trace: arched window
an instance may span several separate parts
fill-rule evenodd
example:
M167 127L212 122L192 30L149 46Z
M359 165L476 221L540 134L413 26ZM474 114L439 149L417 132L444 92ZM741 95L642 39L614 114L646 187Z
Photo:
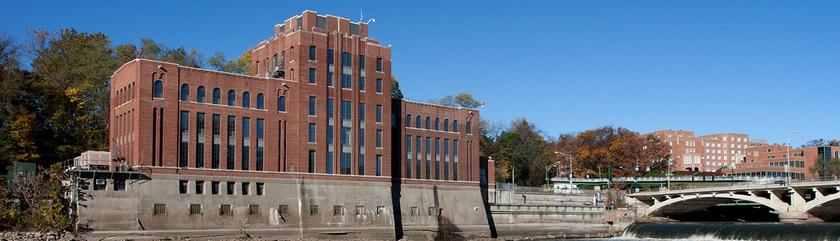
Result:
M245 108L250 108L250 97L249 92L245 91L242 96L242 107Z
M196 98L196 102L200 103L204 103L205 101L205 90L204 86L199 86L197 89Z
M212 103L215 104L220 104L220 90L219 88L215 88L213 89L212 98Z
M425 129L431 129L430 118L431 117L426 117L425 122Z
M228 106L235 106L236 98L235 91L233 90L229 90L228 94L227 101Z
M189 99L189 88L188 84L182 84L181 87L180 96L180 100L183 101L188 101Z
M416 116L415 125L415 127L419 129L420 127L421 129L421 123L422 125L421 120L422 122L421 116L417 115L419 116Z
M153 83L153 98L163 98L163 84L161 80L155 80Z
M278 96L278 111L281 112L286 112L286 96L280 95L282 96Z
M440 130L440 119L438 118L436 118L434 124L434 130L440 131L438 130Z
M262 93L258 93L257 98L257 109L262 109L266 108L263 106L265 105L264 96Z
M444 131L449 131L449 121L450 120L446 119L444 121Z
M452 123L452 131L457 133L458 131L459 133L458 126L458 122L457 120L453 120Z
M407 114L405 118L405 126L407 127L411 127L411 118L412 118L410 114Z

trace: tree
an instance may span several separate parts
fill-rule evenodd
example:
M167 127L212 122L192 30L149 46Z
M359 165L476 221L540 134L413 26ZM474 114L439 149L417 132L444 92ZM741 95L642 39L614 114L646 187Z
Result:
M392 92L391 94L393 99L403 99L404 97L399 85L399 81L395 78L397 77L392 76L391 80Z
M819 139L813 139L808 141L800 147L806 148L804 147L809 147L830 146L840 146L840 141L836 140L826 140L821 138Z
M821 157L815 161L815 165L809 170L816 176L823 177L836 177L840 176L840 159L835 158L833 159L826 160Z
M544 177L545 169L549 162L550 157L549 152L550 151L549 144L534 124L525 119L517 119L512 122L509 128L501 133L497 139L497 150L494 154L497 181L504 182L509 182L512 178L510 174L511 170L516 173L516 181L518 185L534 186L538 186L545 183Z
M443 98L437 100L433 100L430 102L437 104L448 106L456 107L475 108L482 107L484 103L474 98L472 94L463 92L455 96L449 95L443 97Z
M36 174L13 175L14 184L3 196L3 204L0 208L0 230L10 229L20 231L60 231L70 229L71 219L67 214L67 200L63 199L63 192L61 182L63 178L61 164L54 164L44 171Z
M249 72L251 60L250 59L251 54L251 50L249 49L241 55L234 61L229 61L225 60L225 56L223 52L217 52L212 56L207 61L210 66L214 69L221 71L233 73L244 74L248 74Z

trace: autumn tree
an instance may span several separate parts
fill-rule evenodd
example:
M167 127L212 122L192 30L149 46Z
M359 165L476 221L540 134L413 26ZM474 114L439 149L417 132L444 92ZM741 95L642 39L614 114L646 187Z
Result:
M217 52L209 58L207 62L213 69L226 72L242 74L249 74L251 59L251 49L247 50L241 55L234 60L226 60L224 52Z

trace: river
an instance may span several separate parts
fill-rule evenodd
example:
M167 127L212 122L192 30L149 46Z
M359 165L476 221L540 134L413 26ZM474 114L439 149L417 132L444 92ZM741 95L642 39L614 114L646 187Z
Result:
M738 240L787 241L814 241L829 240L833 241L840 240L840 224L836 223L785 224L779 223L644 223L642 224L635 224L627 229L622 237L599 239L572 239L580 241L628 241L651 240L673 241L692 240Z

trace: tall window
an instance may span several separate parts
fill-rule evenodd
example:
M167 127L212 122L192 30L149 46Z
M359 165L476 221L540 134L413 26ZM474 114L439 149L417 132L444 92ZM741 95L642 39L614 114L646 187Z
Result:
M365 57L364 55L360 55L358 65L359 63L360 76L358 82L359 90L364 91L365 89L365 75L366 77L365 70Z
M220 104L220 90L219 88L215 88L213 89L212 98L212 103L215 104Z
M416 116L415 124L415 128L421 128L421 123L422 125L421 120L422 120L420 115Z
M448 131L447 132L449 131L449 121L448 119L444 119L444 131Z
M375 85L376 89L376 93L381 94L383 93L383 86L382 79L377 78L376 81Z
M341 88L344 88L349 89L353 86L351 86L352 76L352 59L351 54L347 52L343 52L342 55L342 69L341 84Z
M315 150L309 150L308 153L308 172L311 173L315 173L315 171L316 155Z
M242 96L242 107L245 108L250 108L250 96L249 92L245 91Z
M376 155L375 164L375 175L377 176L381 176L382 174L382 155Z
M235 106L236 99L236 95L234 90L229 90L228 92L227 101L227 105L230 106Z
M161 80L155 80L153 83L153 98L163 98L163 84Z
M431 124L430 126L431 120L430 122L430 117L426 117L425 122L425 129L431 129Z
M264 137L264 130L265 128L264 119L258 118L256 124L257 124L256 129L257 133L256 134L257 141L256 160L256 170L261 172L264 168L264 148L265 144Z
M458 154L458 140L453 140L452 144L453 148L452 153L454 165L453 166L453 171L452 175L453 179L451 180L458 180L458 169L459 165Z
M265 104L264 95L262 93L258 93L257 98L257 109L265 109Z
M316 115L316 97L314 96L309 96L308 115L312 116Z
M309 60L316 60L316 46L309 46Z
M183 101L189 101L189 85L187 84L183 84L181 85L180 96L180 100Z
M280 96L278 96L278 111L281 112L286 112L286 96L282 95Z
M405 127L411 127L411 123L412 119L410 114L407 114L405 118Z
M234 169L235 153L235 116L228 116L227 121L227 152L226 159L227 163L226 168L230 170Z
M314 68L309 68L309 70L308 83L313 84L317 83L316 82L316 69Z
M365 120L364 116L365 110L365 103L358 103L358 117L359 123L358 140L358 144L359 154L357 162L358 171L358 175L365 175L365 147L364 149L365 143Z
M440 158L441 160L440 151L440 140L439 138L435 138L434 148L435 166L435 180L440 180Z
M351 140L352 132L352 106L350 101L341 100L341 133L340 137L341 147L340 168L341 174L351 174L351 164L352 144Z
M196 113L196 152L195 161L196 159L195 168L204 168L204 155L205 133L204 131L205 127L205 114L200 112Z
M375 116L375 121L378 123L382 123L382 105L376 105Z
M438 118L436 118L434 124L434 130L439 131L440 129L440 119Z
M180 139L179 162L179 167L186 167L187 165L188 154L189 134L188 125L189 119L189 115L187 111L180 111Z
M375 140L375 144L376 148L382 148L382 131L381 129L377 129L376 132Z
M327 77L327 85L329 86L333 86L334 70L334 50L332 49L328 49L327 54L327 62L328 66Z
M411 172L412 160L412 137L411 135L407 135L405 139L406 160L405 161L405 178L411 178L412 170Z
M308 142L311 143L315 143L316 141L316 124L314 123L309 123L308 126Z
M470 121L469 120L466 124L465 129L466 129L466 133L468 134L472 134L472 126Z
M377 58L376 61L376 71L378 72L382 72L382 58Z
M242 154L241 161L241 170L249 170L249 165L250 143L250 117L242 117L242 149L241 156Z
M430 179L431 163L431 155L432 157L431 150L431 138L426 136L425 141L425 155L426 153L425 160L425 167L426 165L425 174L425 179Z
M421 147L422 137L418 136L417 136L415 140L415 151L416 155L415 162L415 177L416 179L420 179L422 178L421 173L421 161L422 163Z
M326 111L328 120L327 124L328 124L326 131L327 152L326 161L326 173L331 174L333 173L334 163L334 144L333 146L334 140L334 121L335 123L334 114L334 99L329 98L331 99L327 99L326 107L327 109Z
M449 139L444 139L443 149L444 163L444 172L443 179L445 180L449 180Z
M212 114L212 139L211 162L211 169L218 169L220 161L220 114Z
M458 122L457 120L453 120L452 123L452 131L457 133L458 132L459 132Z
M196 98L196 102L200 103L204 103L205 101L205 87L203 86L199 86L197 89Z

